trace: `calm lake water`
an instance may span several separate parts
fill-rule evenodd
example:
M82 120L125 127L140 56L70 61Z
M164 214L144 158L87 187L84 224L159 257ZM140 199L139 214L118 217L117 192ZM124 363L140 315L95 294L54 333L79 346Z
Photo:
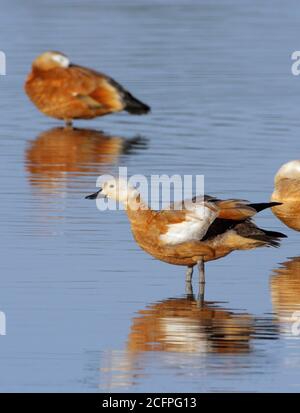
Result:
M261 227L281 231L288 235L281 247L234 253L223 259L208 264L205 303L201 309L196 301L197 293L185 295L184 268L168 265L153 259L140 250L133 240L125 213L121 211L98 212L94 202L84 200L84 196L95 190L96 179L100 174L115 172L118 166L128 166L130 174L205 174L205 192L222 197L238 197L260 202L268 200L273 188L273 176L282 163L299 157L300 137L299 95L300 78L291 74L291 52L300 49L299 38L300 7L297 1L190 1L177 0L57 1L46 2L3 0L1 19L1 48L7 55L7 76L1 76L0 167L1 202L0 310L6 313L7 335L0 337L0 390L28 392L185 391L197 392L214 391L300 391L300 338L292 333L292 314L300 309L300 234L285 227L267 210L255 219ZM122 114L76 123L77 131L63 132L60 122L45 117L35 109L23 92L23 83L34 57L47 49L64 51L75 62L107 72L153 108L149 116L137 117Z

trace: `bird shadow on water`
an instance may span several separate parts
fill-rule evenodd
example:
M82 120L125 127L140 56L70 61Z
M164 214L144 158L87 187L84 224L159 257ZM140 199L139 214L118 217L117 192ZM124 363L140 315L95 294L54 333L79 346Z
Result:
M56 127L41 133L32 141L28 144L25 154L25 167L28 174L29 183L33 188L37 188L40 193L47 195L61 194L66 195L69 191L70 186L74 184L82 188L86 188L87 179L98 176L101 174L110 172L112 167L118 164L122 156L130 156L137 153L141 150L147 149L148 141L146 138L139 136L127 139L119 136L112 136L101 131L90 129L71 129L60 127Z
M217 364L210 357L215 356L225 360L224 364L231 372L244 367L242 359L256 350L256 339L270 340L278 339L278 326L272 317L258 317L243 311L226 308L223 303L207 301L199 294L197 298L191 289L183 296L163 300L149 304L144 309L138 310L132 320L124 351L112 350L105 352L101 360L100 377L100 389L104 391L118 388L129 389L138 384L149 374L149 365L154 366L158 362L160 370L167 369L178 369L182 372L182 366L186 366L186 375L192 374L194 370L217 369Z

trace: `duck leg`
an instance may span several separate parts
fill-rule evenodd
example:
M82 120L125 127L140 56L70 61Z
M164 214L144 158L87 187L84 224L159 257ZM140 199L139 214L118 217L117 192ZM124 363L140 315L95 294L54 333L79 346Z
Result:
M204 302L205 288L205 272L204 261L202 258L199 262L198 260L199 278L199 289L198 302L200 306L202 306Z
M187 295L189 296L193 294L192 284L193 266L189 267L188 267L186 272L186 276L185 280L186 280L185 290Z
M197 303L199 307L203 307L204 303L205 291L205 284L203 283L199 283L199 291L198 296Z
M186 282L185 287L185 291L187 298L193 297L193 287L191 282Z
M199 284L205 284L205 273L204 260L202 259L198 261L199 277Z
M192 267L188 267L186 273L186 283L191 283L192 279L193 271L193 265Z

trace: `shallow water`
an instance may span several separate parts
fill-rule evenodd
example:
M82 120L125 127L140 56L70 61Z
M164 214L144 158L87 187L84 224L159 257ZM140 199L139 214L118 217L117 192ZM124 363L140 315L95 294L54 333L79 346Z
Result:
M268 210L258 215L256 221L261 227L282 231L288 235L279 249L264 249L236 253L207 265L207 283L204 306L198 306L197 291L185 294L183 269L156 261L141 251L133 241L124 211L99 212L94 203L84 200L84 196L94 191L97 175L114 172L118 166L128 166L130 174L205 174L205 192L222 197L236 196L254 201L267 201L272 191L274 173L283 162L299 157L299 79L291 74L291 53L299 48L299 6L296 1L264 3L257 1L166 1L77 1L27 2L6 0L1 17L2 37L1 49L7 54L7 76L1 76L0 178L1 192L1 273L0 310L6 313L7 335L0 337L0 391L13 391L300 391L300 342L292 327L293 313L300 310L300 259L299 234L285 227ZM87 122L76 122L77 131L63 132L60 123L42 116L29 101L21 89L32 59L46 49L63 50L77 63L97 68L112 75L153 108L150 116L137 117L121 114Z

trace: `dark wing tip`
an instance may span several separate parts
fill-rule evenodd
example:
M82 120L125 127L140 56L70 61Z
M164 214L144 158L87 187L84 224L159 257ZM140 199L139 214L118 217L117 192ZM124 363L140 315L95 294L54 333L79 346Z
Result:
M284 203L281 202L270 202L269 205L270 203L270 207L281 205Z
M247 205L251 207L258 212L259 212L265 209L274 207L275 206L282 205L282 203L278 202L269 202L265 203L250 203Z

